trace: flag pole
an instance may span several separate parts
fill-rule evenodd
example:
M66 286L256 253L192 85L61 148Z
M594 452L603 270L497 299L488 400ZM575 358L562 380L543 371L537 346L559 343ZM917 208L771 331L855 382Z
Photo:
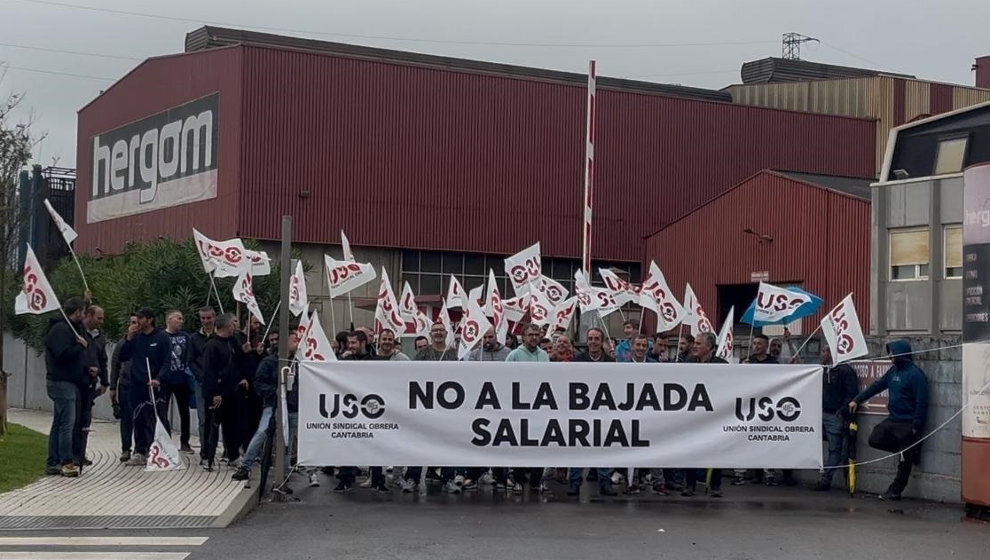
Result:
M352 331L354 330L353 307L352 299L349 291L347 294L349 313L350 322L350 326L349 330Z
M335 323L334 299L331 295L330 302L331 326L331 331L335 338L337 333Z
M74 251L71 244L67 243L70 253L72 256L79 271L83 281L85 290L87 293L90 292L86 278L84 274L80 263L77 256Z
M222 315L224 312L222 305L222 301L218 290L216 286L213 271L207 273L209 277L212 289L218 299L218 306Z
M755 325L755 317L751 324L751 328L749 338L749 347L747 353L746 359L748 360L752 354L752 350L753 336Z
M75 328L71 321L66 314L62 306L59 304L59 310L62 315L65 319L70 328L76 336L78 338L82 338L81 336Z
M280 308L281 304L281 300L279 300L278 304L273 312L270 320L261 341L262 344L264 344L273 325ZM281 333L280 336L281 339Z
M794 354L791 358L799 358L801 352L808 343L821 329L821 323L819 323L818 327L808 336L799 348Z
M679 362L680 358L679 343L683 335L684 324L683 321L680 325L679 330L676 349L675 350L675 362Z

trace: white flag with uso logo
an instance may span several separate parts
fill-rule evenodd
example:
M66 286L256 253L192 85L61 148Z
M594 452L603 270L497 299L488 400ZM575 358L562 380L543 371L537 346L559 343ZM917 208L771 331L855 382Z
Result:
M537 243L504 260L505 270L513 286L516 296L530 294L531 284L536 284L542 276L542 270L540 248L540 242Z
M327 274L329 294L332 298L344 295L357 288L372 281L378 277L373 265L366 263L358 263L351 261L338 261L325 254L325 263Z
M846 361L868 354L868 348L852 298L851 292L846 298L823 318L821 322L821 328L831 351L834 365L838 365Z
M221 241L212 240L193 228L195 243L205 271L212 274L214 278L235 277L240 275L243 270L248 269L252 266L242 241L237 238Z
M308 308L308 296L302 260L300 258L297 262L295 271L290 278L289 303L289 309L293 316L299 316L304 314Z
M401 368L380 360L330 363L301 362L299 372L298 458L301 466L382 464L405 465L437 464L483 467L494 464L512 467L562 464L577 467L616 464L637 467L686 468L709 464L712 468L820 468L822 464L822 390L820 365L657 364L649 368L631 368L619 363L513 363L511 368L500 362L404 362Z
M21 292L15 297L14 310L16 315L27 314L41 314L59 309L60 305L57 296L48 281L30 245L28 243L23 272L23 286Z
M484 335L492 326L478 302L474 297L469 297L464 300L462 307L463 313L460 324L460 342L458 352L458 359L464 359L483 339Z

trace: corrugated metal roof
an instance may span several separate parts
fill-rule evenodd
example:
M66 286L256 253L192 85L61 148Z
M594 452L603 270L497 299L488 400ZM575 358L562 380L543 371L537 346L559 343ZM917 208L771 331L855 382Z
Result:
M761 83L773 83L792 82L842 78L861 77L885 75L906 78L915 78L915 76L890 72L820 63L803 60L794 60L772 57L748 62L742 64L741 75L744 84Z
M785 171L776 171L777 174L807 183L813 184L827 189L847 194L854 197L869 201L871 200L871 185L875 180L869 179L829 175L813 174L809 173Z
M185 50L189 52L240 44L313 51L335 56L368 59L441 68L446 70L493 74L506 76L583 84L587 84L587 75L576 73L473 60L371 47L210 26L205 26L186 34ZM685 86L598 76L597 89L616 89L731 103L733 98L729 92Z

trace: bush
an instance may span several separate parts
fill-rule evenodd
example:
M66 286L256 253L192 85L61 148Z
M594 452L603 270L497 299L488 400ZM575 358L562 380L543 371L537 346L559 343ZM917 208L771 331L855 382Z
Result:
M86 276L95 303L105 310L104 331L109 339L118 340L125 334L130 314L140 307L150 307L159 314L159 325L164 327L164 313L170 310L179 310L187 316L187 329L199 328L194 313L208 302L219 311L215 295L211 294L210 282L192 240L181 242L162 239L144 244L130 244L123 254L102 257L80 256L80 264ZM29 315L13 316L13 299L21 288L20 273L16 272L10 276L14 279L4 296L4 313L12 333L37 349L42 349L50 321L61 316L54 312L39 316ZM83 295L83 283L76 265L70 257L59 262L55 269L45 271L61 302L70 297ZM254 292L266 320L272 320L271 315L278 301L280 266L273 259L271 275L254 278ZM235 311L236 305L231 292L234 278L217 278L216 283L224 311ZM246 316L246 306L242 305L242 318ZM256 244L245 243L256 250Z

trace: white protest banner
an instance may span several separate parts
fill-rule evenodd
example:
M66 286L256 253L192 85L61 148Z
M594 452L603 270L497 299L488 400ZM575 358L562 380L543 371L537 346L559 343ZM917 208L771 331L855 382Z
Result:
M851 292L846 298L823 318L821 322L821 328L831 351L834 365L838 365L846 361L868 354L868 348L852 298L853 294Z
M662 272L655 262L651 261L649 276L643 282L640 294L640 305L654 311L657 315L657 333L663 332L678 326L684 318L685 310L673 295Z
M341 230L341 239L343 259L345 261L352 262L356 261L352 252L349 241L345 234L343 230Z
M377 273L371 264L336 260L325 254L325 263L328 281L329 293L332 298L344 295L357 288L372 281L377 278Z
M254 277L265 276L269 275L271 272L271 262L266 252L260 251L245 250L246 256L250 262L251 266L251 272Z
M446 335L445 343L448 348L452 346L456 339L455 331L451 322L449 312L446 301L443 299L443 304L439 312L439 320L445 329Z
M687 468L705 465L715 468L820 468L822 464L821 368L817 365L658 364L648 368L632 368L617 363L514 363L511 367L495 362L404 362L400 368L389 362L367 361L300 364L299 463L307 467L330 464L459 465L469 467L497 464L512 467L563 464L579 468L613 464L635 467Z
M492 324L495 330L496 340L500 342L505 341L508 330L508 321L505 315L503 302L493 270L490 269L484 310L487 316L492 318Z
M513 286L516 296L525 295L530 292L531 284L537 282L542 275L542 270L540 250L540 243L539 242L505 259L504 264L505 270Z
M235 277L240 275L243 269L247 268L250 262L246 255L246 250L241 240L236 238L224 241L215 241L203 235L198 230L193 229L195 243L205 271L212 274L214 278Z
M556 281L545 276L541 276L540 278L534 285L547 299L554 307L558 306L566 300L569 294L567 289L563 285Z
M761 281L759 285L753 319L758 322L772 322L785 319L794 313L797 308L804 304L811 302L811 297L807 294L778 287Z
M383 267L382 274L375 315L375 322L374 329L376 333L380 333L384 329L391 329L396 337L401 337L405 330L405 322L401 315L399 305L396 299L387 274L387 270Z
M289 301L289 309L293 316L299 316L304 314L308 308L308 296L303 266L302 261L298 259L295 271L290 278Z
M459 308L463 306L463 301L465 297L465 292L463 287L456 277L457 276L451 275L446 298L446 305L450 308Z
M717 346L715 351L715 355L720 358L727 360L732 356L734 345L734 335L733 331L734 315L734 306L731 307L720 332L717 338Z
M320 362L336 361L336 356L319 320L318 313L314 311L309 320L304 334L300 342L299 351L303 352L300 360Z
M563 302L554 309L552 313L550 326L548 333L554 333L560 331L566 331L569 327L574 317L578 305L577 296L568 299Z
M64 220L52 206L46 197L43 202L57 228L61 233L67 244L71 246L72 243L78 236L72 227L67 224Z
M252 315L258 319L260 323L265 323L265 321L253 292L253 276L248 270L244 270L238 277L234 284L232 291L235 300L245 304Z
M503 300L503 307L506 321L517 323L521 321L529 311L531 295L522 295L509 299ZM500 342L504 340L504 337L501 337Z
M60 305L58 299L38 261L30 245L28 243L23 271L23 285L22 289L15 298L14 309L15 315L30 314L41 314L51 311L60 310Z
M458 359L464 359L483 339L484 334L492 327L483 310L472 296L465 300L463 307L463 313L460 324L460 342L458 350Z
M622 305L629 303L638 303L640 296L640 289L635 288L628 282L620 277L612 271L604 268L600 268L599 273L606 287L612 294L617 304Z
M693 290L689 284L686 284L685 293L685 297L683 306L685 310L685 318L684 322L690 327L690 332L692 336L697 337L699 333L708 332L714 333L715 330L711 322L708 318Z

